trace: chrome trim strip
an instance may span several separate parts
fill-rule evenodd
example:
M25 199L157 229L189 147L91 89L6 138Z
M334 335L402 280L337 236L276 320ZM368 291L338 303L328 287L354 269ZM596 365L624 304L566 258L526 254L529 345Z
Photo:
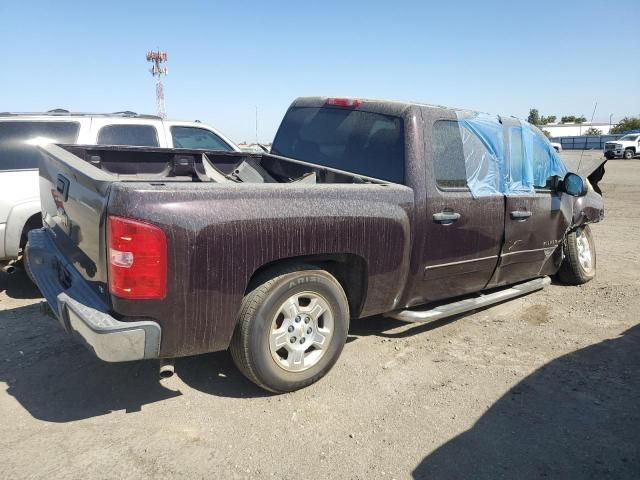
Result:
M459 261L441 264L430 266L425 267L425 271L451 266L460 265L462 264L489 260L499 258L495 255L493 256L483 257L479 258Z
M560 246L562 242L560 240L559 243L555 245L553 245L546 247L535 249L521 250L513 252L504 253L500 256L504 257L516 254L529 253L531 253L543 251L553 250L559 246Z

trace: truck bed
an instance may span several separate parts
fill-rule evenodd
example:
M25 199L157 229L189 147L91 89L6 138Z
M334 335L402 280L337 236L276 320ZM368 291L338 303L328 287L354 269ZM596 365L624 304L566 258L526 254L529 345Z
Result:
M289 183L299 181L322 184L331 183L366 183L385 184L390 182L306 162L265 153L229 152L212 151L206 152L199 150L109 146L61 145L60 148L121 181L160 181L200 182L273 183ZM206 163L227 178L209 177Z
M206 153L185 150L42 145L40 175L44 228L68 266L78 272L68 278L82 278L102 300L108 313L122 322L152 320L162 327L161 356L180 356L225 349L230 341L242 298L252 277L268 264L285 259L301 264L311 255L330 264L347 259L348 269L336 273L336 277L358 283L369 295L350 307L354 317L394 310L403 288L409 263L414 192L408 187L268 154ZM167 241L167 294L162 300L126 300L109 293L107 267L106 223L109 216L132 218L158 226L165 232ZM208 161L229 180L218 182L209 179L203 162ZM242 172L243 161L251 167ZM403 246L389 251L387 245Z

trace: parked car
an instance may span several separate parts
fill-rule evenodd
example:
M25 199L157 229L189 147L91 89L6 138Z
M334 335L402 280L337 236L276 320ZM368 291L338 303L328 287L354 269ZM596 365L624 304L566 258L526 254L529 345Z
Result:
M562 147L561 143L557 142L550 142L551 145L557 153L562 152Z
M37 153L33 138L43 137L59 143L128 145L151 147L185 148L230 151L240 151L231 141L213 128L198 122L167 121L155 116L139 115L132 112L121 112L114 114L80 114L58 109L45 113L28 114L20 113L0 113L0 213L0 263L4 264L19 257L25 244L28 230L41 226L40 200L38 190Z
M251 153L262 153L264 152L269 153L270 149L270 144L252 143L251 144L243 143L237 145L240 150L244 152Z
M40 175L44 228L30 232L26 258L38 287L64 328L80 337L104 361L119 361L186 356L230 348L235 364L254 383L275 393L296 390L317 381L333 367L345 344L350 319L382 314L403 320L424 322L478 308L544 287L556 273L563 282L580 285L596 274L596 250L588 224L603 219L603 200L581 176L568 172L540 130L519 120L410 103L315 97L295 100L283 119L269 154L183 151L142 148L43 145Z
M640 154L640 134L628 134L614 141L606 142L604 148L604 154L607 159L619 158L630 159L639 154Z

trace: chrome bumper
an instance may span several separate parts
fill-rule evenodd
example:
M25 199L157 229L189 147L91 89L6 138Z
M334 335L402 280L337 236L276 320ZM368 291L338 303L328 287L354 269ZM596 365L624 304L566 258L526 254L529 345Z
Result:
M45 229L29 231L29 241L25 257L35 282L48 303L53 314L67 331L77 336L101 359L108 362L119 362L155 358L159 356L161 329L157 323L152 321L137 321L127 322L119 321L108 313L108 308L86 281L66 260L59 251ZM61 282L60 271L64 271L65 285Z

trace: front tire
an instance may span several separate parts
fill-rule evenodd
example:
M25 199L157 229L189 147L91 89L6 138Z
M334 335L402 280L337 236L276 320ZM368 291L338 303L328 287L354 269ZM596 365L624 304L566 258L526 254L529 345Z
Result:
M234 332L230 347L232 358L241 372L260 387L275 393L289 392L303 388L322 378L333 366L339 357L346 342L349 324L349 308L346 296L339 282L327 272L306 264L273 271L257 283L245 296L242 302L239 321Z
M623 154L623 158L626 160L629 160L633 158L635 154L633 150L631 149L626 149Z
M596 253L594 240L589 225L585 225L569 233L565 240L565 257L558 272L558 278L563 282L572 285L578 285L586 283L594 278L596 273Z

